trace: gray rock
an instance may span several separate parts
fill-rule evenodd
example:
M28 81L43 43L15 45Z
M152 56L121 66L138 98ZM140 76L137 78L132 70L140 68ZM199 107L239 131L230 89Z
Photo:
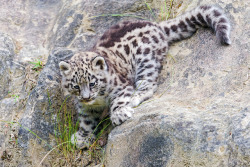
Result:
M120 126L115 128L109 135L108 144L106 150L106 165L110 167L123 166L223 166L242 166L246 167L250 165L250 123L249 92L250 88L249 79L249 41L246 37L249 32L242 29L242 27L249 29L245 16L247 15L246 3L239 5L238 3L229 1L219 1L220 5L225 8L232 21L232 45L228 47L221 46L217 40L214 34L206 30L199 30L190 40L186 40L175 44L169 51L170 55L174 57L175 61L169 56L163 70L159 88L154 98L136 108L136 112L133 118ZM201 4L206 4L206 1L201 1ZM240 16L236 13L241 13ZM191 6L195 4L194 1Z
M9 90L8 86L10 82L11 78L10 77L10 72L9 67L10 69L11 64L13 64L14 52L15 47L13 42L11 38L6 34L0 33L0 100L8 94L8 90Z
M19 131L19 145L25 149L28 149L29 145L29 140L35 137L32 133L28 133L26 128L30 129L34 133L49 144L50 140L49 136L54 134L56 119L56 114L62 105L64 100L60 85L61 78L58 64L61 60L65 60L71 57L73 53L71 50L63 49L58 49L54 51L49 57L45 67L41 73L39 77L37 86L33 89L28 98L25 110L24 117L19 121L22 126Z
M150 12L146 9L144 4L137 0L125 1L119 2L115 0L98 0L94 2L88 1L77 1L73 3L70 1L66 1L64 6L58 14L58 17L53 29L49 35L49 45L51 49L58 47L67 47L76 48L81 50L85 50L90 49L94 46L97 40L104 32L109 27L115 24L120 21L128 19L136 19L133 17L124 17L123 14L130 13L134 13L131 15L143 16L147 19L150 19ZM109 14L120 14L120 16L114 17Z
M6 136L8 129L7 127L6 129L7 120L11 120L13 116L13 115L12 111L17 109L17 101L9 96L9 91L12 91L9 87L10 84L13 79L12 77L16 67L13 61L15 53L14 54L15 47L13 41L7 34L1 33L0 34L0 121L0 127L1 125L0 132L0 154L1 156L3 152L5 147L5 141L8 136Z

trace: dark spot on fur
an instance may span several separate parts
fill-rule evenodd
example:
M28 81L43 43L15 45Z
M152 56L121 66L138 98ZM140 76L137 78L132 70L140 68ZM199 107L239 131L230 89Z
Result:
M175 25L172 25L171 28L172 31L176 33L178 32L177 28L179 28Z
M114 85L117 86L117 79L115 77Z
M161 53L162 53L160 49L158 50L157 51L157 55L161 55Z
M144 77L144 75L141 75L137 76L136 80L139 81L137 80L142 80Z
M129 32L133 31L133 30L142 28L147 26L148 25L152 25L152 23L150 22L143 21L139 21L137 22L123 22L119 28L120 29L116 29L112 27L104 33L104 35L100 39L104 41L99 42L101 43L98 45L106 48L113 47L116 42L120 42L121 38L123 37ZM107 39L107 40L103 40L105 39Z
M141 49L140 46L137 50L136 54L141 54Z
M102 40L109 38L108 37L108 33L104 33L102 37L99 39Z
M145 37L142 37L142 42L144 43L148 43L149 45L150 41L149 43L149 38Z
M163 52L166 52L166 49L168 48L164 47L163 50Z
M154 65L150 64L144 67L148 69L154 67Z
M202 15L199 13L197 16L199 21L204 25L208 25L207 24Z
M216 29L216 31L220 31L227 30L227 26L225 25L218 25Z
M141 62L141 58L140 57L137 61L137 65L138 64Z
M196 19L193 15L191 18L192 19L190 19L193 24L200 26L202 26Z
M195 25L188 19L190 18L187 18L185 19L188 24L191 28L196 29Z
M161 40L165 40L164 35L161 33L159 33Z
M123 55L124 54L122 54L119 52L117 50L115 54L119 57L126 63L127 63L127 61ZM124 45L124 47L125 47L125 46Z
M206 20L209 26L212 26L212 22L211 17L210 19L209 15L206 15ZM214 27L212 27L212 28L213 28Z
M119 109L119 106L115 106L117 107L114 107L113 111L115 111L118 107Z
M188 32L186 24L182 21L180 21L180 23L178 25L182 32Z
M136 36L130 36L126 39L129 40L130 40Z
M125 102L119 102L116 104L120 105L124 103Z
M133 47L137 47L138 45L136 38L132 43Z
M103 50L101 55L105 58L108 58L108 56L106 52L104 51Z
M144 70L145 72L145 69L141 69L137 74L138 75L142 73Z
M152 37L154 42L156 43L160 42L159 41L157 37L153 35Z
M219 11L215 10L214 11L214 16L217 17L221 15L221 13Z
M141 63L139 67L140 69L143 68L144 68L145 64L143 63Z
M151 72L146 75L149 77L153 75L155 73Z
M124 92L123 92L119 94L119 98L120 97L124 95Z
M123 45L120 44L116 47L119 48Z
M218 23L226 23L227 22L225 18L221 18Z
M144 59L142 63L146 63L149 62L149 59Z
M99 80L103 82L106 83L107 83L107 79L105 78Z
M126 80L123 76L119 75L119 78L122 83L126 83Z
M168 27L164 27L165 34L166 33L169 37L170 31L170 29Z
M128 97L132 95L130 93L126 93L125 95L124 93L124 97Z
M146 48L143 53L145 55L149 54L150 50L150 48Z
M119 122L121 125L122 121L119 117Z
M124 45L124 49L127 55L130 53L130 49L128 45Z
M208 10L212 7L210 6L208 6L204 5L199 7L204 10Z

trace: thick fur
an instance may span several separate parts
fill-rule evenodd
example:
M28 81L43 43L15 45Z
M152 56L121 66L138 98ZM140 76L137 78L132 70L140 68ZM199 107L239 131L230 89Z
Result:
M171 43L187 38L194 34L199 27L210 27L216 34L221 43L228 45L231 43L229 37L230 29L230 25L228 20L223 12L220 8L213 6L206 5L200 6L191 11L171 20L159 23L155 23L144 21L137 21L133 22L127 21L111 27L101 38L91 52L80 52L76 54L68 61L59 62L61 73L63 77L62 86L65 90L65 92L74 95L78 98L78 108L80 116L80 128L78 132L72 136L72 143L76 143L79 148L89 142L86 139L96 126L102 110L105 107L109 107L110 117L113 125L119 125L131 117L133 112L133 108L152 96L157 87L157 81L162 65L162 61L166 54Z

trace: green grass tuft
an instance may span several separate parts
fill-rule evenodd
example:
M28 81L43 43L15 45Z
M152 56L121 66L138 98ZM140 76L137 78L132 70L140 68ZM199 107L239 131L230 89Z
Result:
M30 62L28 63L33 64L32 70L38 71L38 70L42 69L44 65L43 64L41 60L36 60L38 61Z

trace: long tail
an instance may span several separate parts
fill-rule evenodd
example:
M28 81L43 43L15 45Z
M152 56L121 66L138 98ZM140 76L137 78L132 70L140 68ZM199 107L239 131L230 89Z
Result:
M215 32L217 37L220 41L223 44L230 45L231 43L229 36L230 34L230 25L229 21L222 10L216 6L204 5L196 8L174 19L160 23L160 27L164 30L168 38L169 43L172 43L189 37L195 33L198 28L203 27L208 27L212 28Z

